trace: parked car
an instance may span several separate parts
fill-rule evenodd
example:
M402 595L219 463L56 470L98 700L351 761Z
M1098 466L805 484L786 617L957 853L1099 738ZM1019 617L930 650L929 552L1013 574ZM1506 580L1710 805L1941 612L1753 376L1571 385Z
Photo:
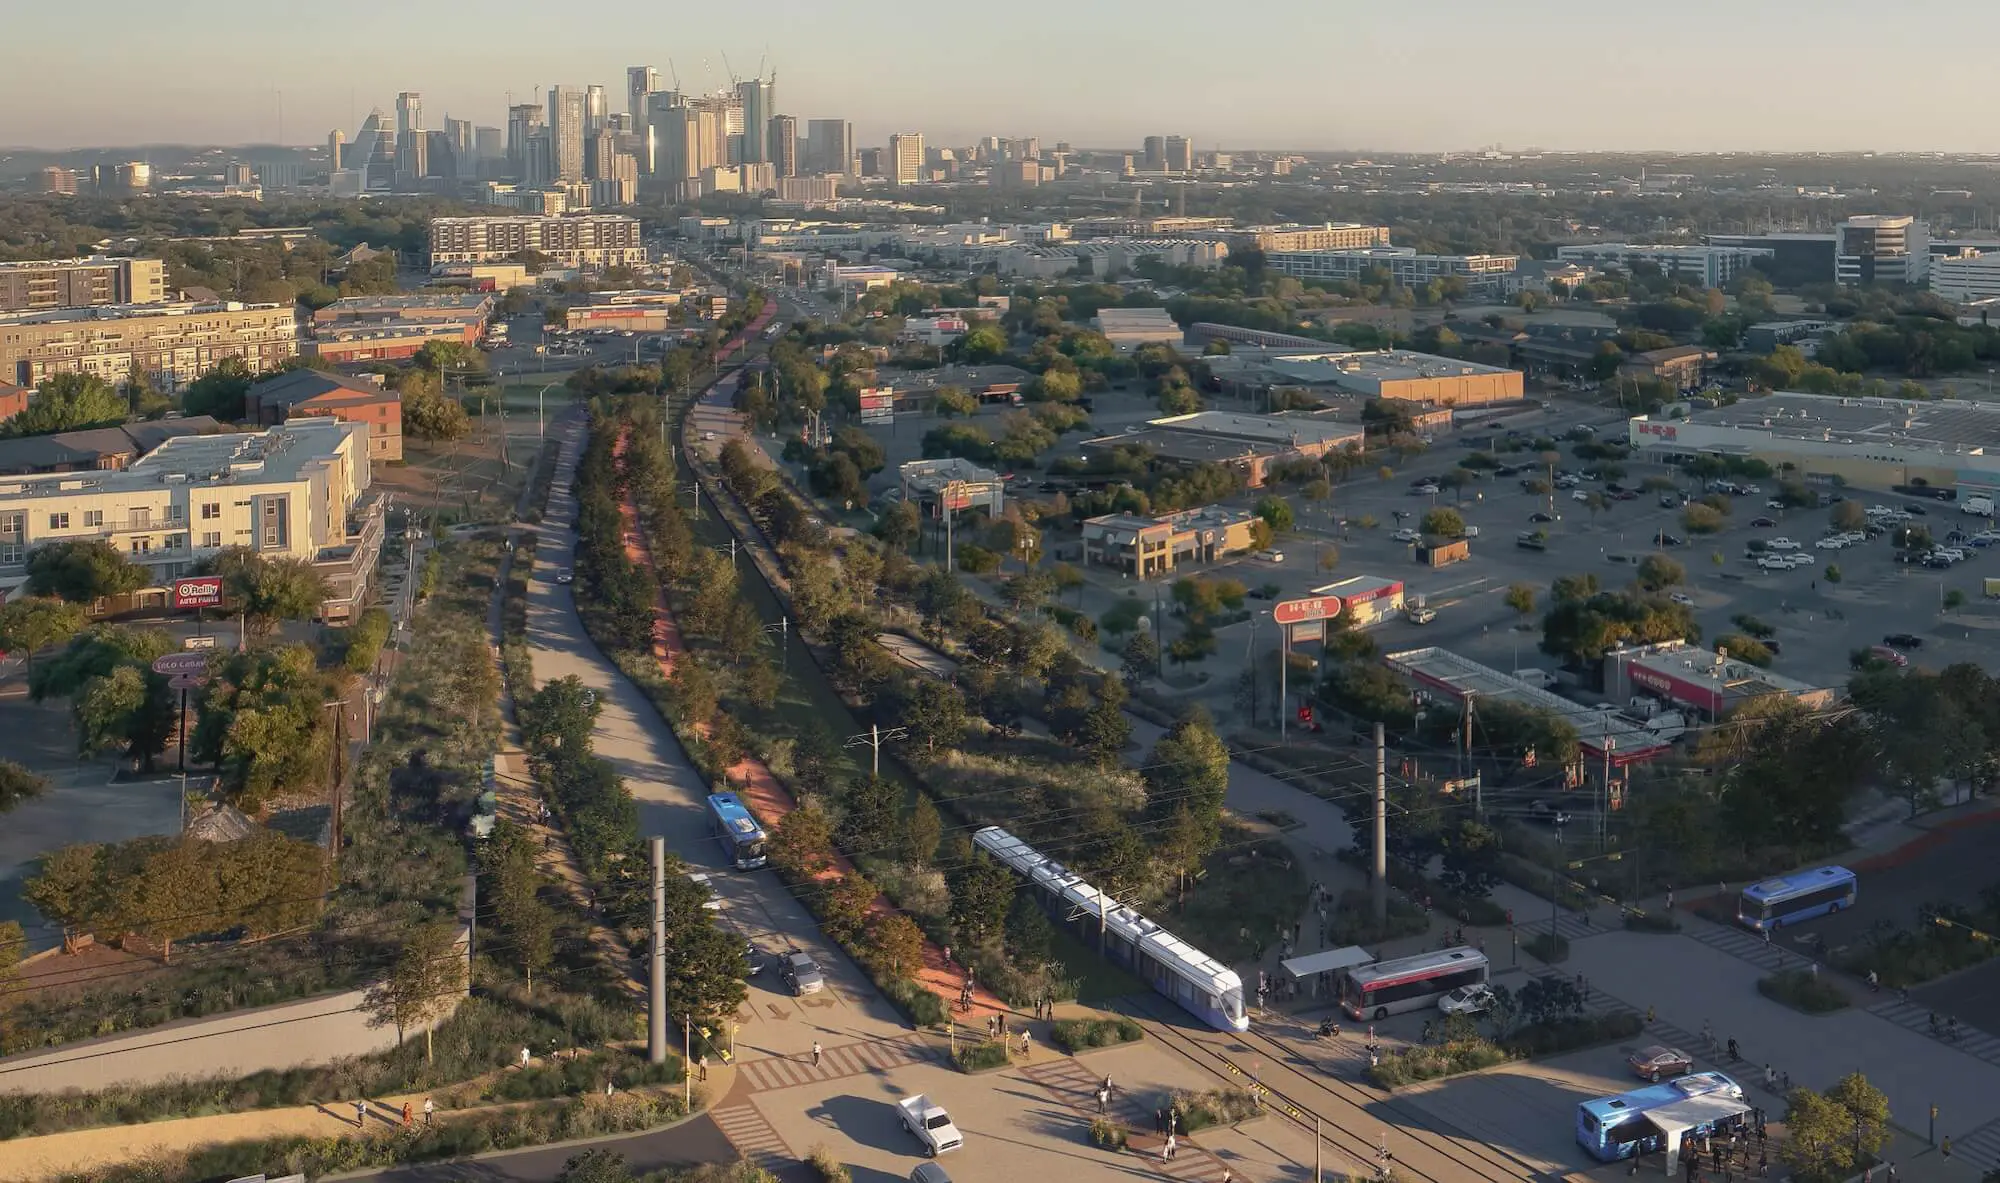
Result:
M1759 517L1754 519L1749 523L1751 527L1760 529L1775 528L1777 524L1775 520L1768 517Z
M1530 521L1536 523L1548 523L1558 520L1558 516L1542 511L1536 511L1530 515Z
M1391 533L1392 540L1403 543L1415 543L1421 541L1421 536L1415 529L1403 528Z
M1656 542L1659 546L1668 548L1683 546L1687 544L1684 538L1662 531L1656 537Z
M1786 508L1786 504L1782 499L1773 498L1766 501L1767 508L1777 510L1782 510Z
M1883 644L1898 649L1916 649L1921 648L1923 641L1921 637L1915 634L1905 632L1888 634L1884 637Z
M1651 1045L1634 1052L1628 1059L1628 1064L1638 1076L1651 1082L1657 1082L1661 1079L1683 1075L1691 1071L1693 1064L1692 1057L1681 1051L1662 1045Z
M1678 508L1680 504L1680 500L1673 494L1662 494L1658 500L1659 506L1663 508Z
M1573 500L1579 502L1587 502L1591 494L1580 489L1575 489L1571 495Z
M796 997L818 992L825 988L825 980L820 968L809 954L795 949L787 952L781 962L780 975L785 985Z
M1817 549L1828 550L1836 550L1843 549L1849 544L1843 536L1835 536L1818 539L1814 544Z
M1530 819L1559 827L1569 824L1572 815L1547 800L1536 800L1529 805L1528 815Z
M1768 545L1769 550L1783 552L1800 550L1800 544L1786 537L1782 536L1769 540Z
M1459 987L1441 996L1437 1004L1440 1011L1447 1015L1461 1014L1470 1015L1484 1014L1494 1006L1495 998L1492 990L1483 984L1472 984Z
M1670 594L1670 601L1676 604L1691 606L1695 603L1694 599L1689 595L1683 592L1674 592Z

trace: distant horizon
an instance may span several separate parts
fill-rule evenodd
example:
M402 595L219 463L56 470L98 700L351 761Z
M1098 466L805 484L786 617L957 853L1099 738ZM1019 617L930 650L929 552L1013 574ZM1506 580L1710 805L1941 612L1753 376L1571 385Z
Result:
M2000 40L2000 7L1918 0L1890 9L1853 0L1685 0L1667 21L1632 0L1537 0L1531 7L1437 0L1421 7L1238 0L1226 11L1155 0L1016 0L1002 18L982 10L883 0L864 12L800 0L768 0L754 9L602 0L570 14L533 1L378 0L278 9L244 0L202 0L195 10L126 0L93 0L83 38L77 10L43 3L9 15L12 43L39 47L0 75L0 110L27 150L60 152L171 144L315 144L337 127L351 135L371 107L391 112L398 91L422 93L426 128L441 128L446 115L503 127L508 100L541 102L551 84L602 84L611 110L626 111L626 67L654 66L664 86L705 93L740 77L775 75L774 113L852 121L859 145L881 145L892 131L915 130L937 144L966 144L988 134L1126 146L1150 134L1182 134L1206 151L1230 139L1295 147L1239 150L1425 154L1534 147L1550 153L1797 155L2000 154L1985 77L1972 69L1922 68L1955 48Z

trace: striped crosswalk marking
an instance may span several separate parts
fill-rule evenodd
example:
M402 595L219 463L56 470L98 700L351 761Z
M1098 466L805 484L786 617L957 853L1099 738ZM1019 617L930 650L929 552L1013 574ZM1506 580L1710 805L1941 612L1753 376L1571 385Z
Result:
M714 1109L711 1115L724 1135L745 1159L764 1169L773 1171L790 1163L794 1157L784 1141L756 1107L749 1103Z
M1984 1171L2000 1170L2000 1120L1995 1120L1961 1137L1953 1137L1953 1159L1961 1159Z
M1171 1160L1162 1159L1163 1138L1148 1132L1153 1129L1153 1115L1130 1093L1115 1089L1108 1117L1126 1126L1131 1133L1128 1153L1146 1162L1148 1172L1189 1183L1220 1183L1225 1166L1215 1155L1198 1146L1185 1136L1178 1138L1175 1157ZM1073 1058L1065 1057L1024 1066L1020 1072L1086 1121L1097 1117L1096 1095L1103 1078Z
M1930 1021L1935 1015L1942 1023L1944 1016L1916 1003L1890 998L1868 1007L1868 1012L1910 1030L1930 1036ZM2000 1038L1961 1022L1958 1026L1959 1038L1944 1042L1946 1046L1995 1066L2000 1066Z
M810 1056L778 1057L746 1062L741 1067L741 1078L751 1091L762 1091L885 1071L910 1064L935 1059L935 1053L922 1036L901 1039L864 1042L823 1049L819 1064L815 1065Z

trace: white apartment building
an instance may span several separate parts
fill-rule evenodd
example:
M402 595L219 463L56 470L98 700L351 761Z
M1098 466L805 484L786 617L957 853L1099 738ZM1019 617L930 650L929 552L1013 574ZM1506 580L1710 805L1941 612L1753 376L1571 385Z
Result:
M431 267L454 263L485 263L505 261L522 251L537 251L563 267L596 269L613 266L643 266L648 260L637 219L611 213L568 216L478 216L433 218L430 223Z
M66 540L102 539L152 572L155 592L192 571L196 563L235 546L267 556L311 559L333 583L334 596L326 605L327 620L341 620L364 598L383 530L379 502L365 497L372 480L367 424L311 416L263 431L172 438L122 470L0 477L0 592L10 594L25 582L27 556L38 546Z
M1930 259L1928 224L1910 216L1866 215L1849 218L1835 227L1835 280L1843 286L1882 282L1896 282L1918 285L1925 283Z
M1774 252L1768 249L1695 245L1645 245L1622 243L1590 243L1561 246L1557 251L1558 261L1573 263L1612 264L1631 271L1637 263L1651 264L1666 274L1706 288L1720 288L1751 267L1757 258L1771 258Z
M1298 278L1337 282L1360 282L1377 269L1386 272L1398 286L1420 287L1434 279L1457 277L1465 281L1469 294L1482 298L1497 298L1508 294L1518 265L1518 255L1425 255L1406 247L1378 247L1369 249L1266 252L1266 267L1274 272Z
M1957 303L1968 303L1978 300L2000 297L2000 252L1984 253L1975 249L1968 249L1957 255L1932 258L1928 265L1930 290L1941 298Z

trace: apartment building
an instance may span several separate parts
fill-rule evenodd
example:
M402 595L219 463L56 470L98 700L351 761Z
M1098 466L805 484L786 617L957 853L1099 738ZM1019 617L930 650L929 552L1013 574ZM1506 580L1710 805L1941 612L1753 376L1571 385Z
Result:
M243 357L254 371L272 368L299 352L300 324L293 304L247 304L245 303L129 305L0 314L0 380L31 387L58 373L80 372L117 383L136 370L164 390L175 391L226 357Z
M637 219L619 215L596 214L555 217L515 216L434 217L430 223L431 264L434 269L442 264L502 262L526 250L546 255L561 266L596 269L618 265L641 266L648 261Z
M133 304L160 304L165 298L164 261L157 259L92 257L88 258L0 263L0 312L38 311Z
M227 425L207 415L198 416L131 422L119 425L0 440L0 476L8 476L77 471L120 471L171 438L228 431Z
M1985 252L1967 247L1958 254L1930 259L1928 281L1930 290L1941 298L1959 303L2000 297L2000 252Z
M1254 248L1267 253L1304 251L1365 249L1390 245L1389 227L1352 223L1326 223L1315 226L1291 224L1249 227L1221 233L1236 249Z
M1273 272L1298 278L1337 282L1362 282L1374 272L1383 272L1397 285L1416 288L1436 279L1458 278L1464 281L1469 295L1485 299L1505 297L1518 267L1518 255L1440 255L1420 254L1412 248L1378 247L1369 249L1288 251L1266 252L1266 267Z
M244 547L267 557L305 558L327 575L335 593L322 607L328 621L345 621L365 598L382 534L381 502L367 495L372 478L367 424L313 417L260 432L178 437L167 441L122 471L0 478L0 593L10 594L26 580L26 557L38 546L66 540L102 539L151 572L152 586L136 598L135 607L163 606L169 581L190 573L197 563L231 547Z
M384 387L379 373L355 377L301 368L253 384L246 393L245 418L259 426L276 426L318 416L369 425L368 448L371 461L394 462L404 458L400 394Z
M1760 259L1771 259L1775 252L1770 248L1728 247L1708 245L1639 245L1624 243L1592 243L1560 246L1556 257L1561 262L1617 265L1629 271L1641 264L1653 266L1668 275L1709 288L1721 288L1750 268Z

